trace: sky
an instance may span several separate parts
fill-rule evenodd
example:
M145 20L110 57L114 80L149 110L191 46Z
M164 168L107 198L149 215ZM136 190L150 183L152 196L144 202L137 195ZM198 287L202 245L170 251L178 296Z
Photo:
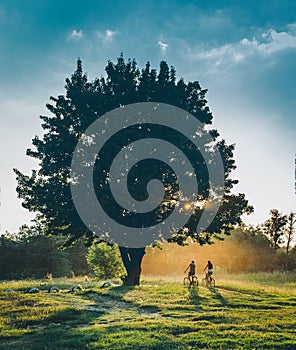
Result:
M45 106L49 101L49 97L64 94L65 79L74 72L78 58L82 59L84 69L90 81L106 73L104 69L108 60L115 61L122 51L125 58L135 58L141 68L148 62L156 69L162 59L176 68L178 78L183 77L187 82L198 80L203 88L208 89L207 98L209 107L213 113L213 125L228 144L236 143L235 156L237 168L233 176L239 180L234 192L243 192L256 211L243 220L248 224L260 224L268 218L270 209L275 208L286 214L296 210L295 182L296 122L296 2L289 0L236 1L210 0L183 1L171 0L136 1L128 2L123 1L29 0L0 0L0 123L1 127L0 150L0 185L1 189L0 232L16 232L22 224L29 224L34 215L23 209L15 191L16 183L13 167L27 174L38 167L36 161L25 155L35 135L42 135L40 115L50 115Z

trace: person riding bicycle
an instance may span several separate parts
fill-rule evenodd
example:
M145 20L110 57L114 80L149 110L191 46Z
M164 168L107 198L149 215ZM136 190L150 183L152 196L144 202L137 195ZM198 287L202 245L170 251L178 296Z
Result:
M208 281L212 281L212 277L211 277L213 273L213 265L211 261L209 260L207 263L206 267L205 265L204 271L206 271L206 278Z
M193 276L195 276L196 269L196 265L194 261L192 261L189 265L184 272L185 274L189 268L188 277L190 284L194 283L193 282Z

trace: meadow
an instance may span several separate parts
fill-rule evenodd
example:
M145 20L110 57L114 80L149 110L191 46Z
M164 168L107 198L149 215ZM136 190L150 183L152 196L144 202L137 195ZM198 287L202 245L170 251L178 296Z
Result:
M143 276L142 285L137 287L125 287L114 284L107 288L101 288L102 281L89 280L81 278L44 280L2 281L0 285L0 350L18 349L22 350L97 349L187 349L296 349L296 273L257 273L237 275L230 275L217 271L216 276L216 288L207 288L199 284L198 288L187 287L182 284L182 276L167 279L148 276ZM48 293L49 286L58 286L61 290L55 293ZM40 293L28 294L30 287L39 287ZM83 289L71 293L71 287L79 284ZM14 292L6 292L9 287Z

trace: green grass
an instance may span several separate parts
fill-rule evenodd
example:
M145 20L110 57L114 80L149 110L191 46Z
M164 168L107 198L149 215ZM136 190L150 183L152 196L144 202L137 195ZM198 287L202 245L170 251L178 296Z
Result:
M101 283L76 279L64 279L48 281L46 286L39 286L45 281L13 281L0 283L0 350L18 349L22 350L97 349L218 349L296 349L296 273L285 274L281 273L265 274L225 275L216 273L217 286L214 290L200 286L196 288L187 288L182 285L182 277L178 280L160 280L148 278L144 280L142 286L133 288L123 287L99 288ZM50 284L63 288L59 293L46 293ZM40 293L34 294L25 293L32 286L44 289ZM71 287L78 284L82 286L84 290L70 294ZM16 292L4 292L8 288L13 288Z

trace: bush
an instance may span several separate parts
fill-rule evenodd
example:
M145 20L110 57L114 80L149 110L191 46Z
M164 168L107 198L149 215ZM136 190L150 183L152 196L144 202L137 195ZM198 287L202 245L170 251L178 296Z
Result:
M32 233L27 230L25 233L22 231L15 235L7 233L0 236L0 279L38 278L43 278L48 274L58 277L70 276L72 267L68 257L67 251L59 249L62 244L60 237L49 237L37 232Z
M124 267L121 258L119 250L117 245L108 245L104 242L99 243L94 243L89 249L87 256L87 261L93 270L96 277L100 279L104 278L109 279L117 277L121 277L124 273Z
M71 275L74 276L83 276L87 275L92 272L92 270L88 264L86 258L87 252L88 254L88 249L84 244L82 240L77 241L74 245L67 248L66 251L68 254L68 259L71 265L71 270L72 268Z

